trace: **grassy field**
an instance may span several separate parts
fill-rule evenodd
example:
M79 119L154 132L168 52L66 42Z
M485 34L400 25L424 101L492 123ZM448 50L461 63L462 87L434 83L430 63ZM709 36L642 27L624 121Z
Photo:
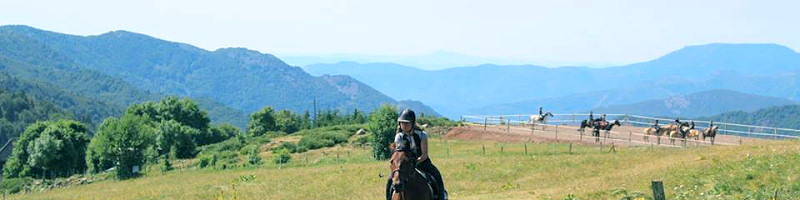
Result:
M620 148L614 153L608 153L608 146L601 152L597 146L574 145L570 153L569 144L531 144L444 140L432 138L432 159L442 172L452 199L622 199L651 198L650 181L659 179L664 182L668 199L770 199L777 189L780 199L800 199L800 141L771 142L741 146L720 146L683 149ZM289 164L282 166L267 163L257 168L244 168L225 170L195 169L180 169L164 174L157 172L136 179L123 181L102 181L91 184L11 196L14 199L380 199L383 194L388 165L387 161L372 161L366 148L337 146L293 155ZM270 154L266 152L261 154L268 163Z

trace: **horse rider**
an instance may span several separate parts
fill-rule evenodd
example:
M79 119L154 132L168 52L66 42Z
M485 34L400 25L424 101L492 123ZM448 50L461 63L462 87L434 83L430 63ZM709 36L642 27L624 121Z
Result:
M661 128L658 123L659 123L659 120L656 119L654 124L653 127L655 129L656 133L659 133Z
M543 107L540 107L539 110L539 116L542 116L543 114Z
M437 198L434 199L446 200L447 198L442 177L440 172L432 163L428 153L429 145L428 147L427 133L423 131L416 125L415 114L413 110L409 109L404 109L401 113L398 119L398 124L395 137L394 144L408 144L414 157L416 158L416 163L415 168L429 175L436 180L437 185L434 185ZM391 194L389 193L392 182L391 177L387 184L387 199L391 199Z

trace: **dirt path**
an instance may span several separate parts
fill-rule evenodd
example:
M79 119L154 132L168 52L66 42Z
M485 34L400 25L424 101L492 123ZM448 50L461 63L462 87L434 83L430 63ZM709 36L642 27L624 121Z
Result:
M591 129L587 129L583 134L577 131L579 127L569 126L547 126L544 131L541 126L537 126L533 131L530 127L512 126L503 126L493 125L485 126L475 124L462 127L455 127L445 134L445 138L452 139L475 140L488 140L510 142L577 142L585 144L603 144L607 145L612 143L618 146L652 146L675 147L687 147L711 145L709 139L705 141L690 139L686 139L685 144L682 139L677 137L673 145L669 138L663 137L649 136L647 141L642 133L644 128L640 127L626 126L615 127L608 135L608 137L602 137L604 134L601 130L601 138L598 140L591 136ZM715 141L715 145L737 145L741 143L745 144L763 141L763 139L750 138L728 135L718 135Z

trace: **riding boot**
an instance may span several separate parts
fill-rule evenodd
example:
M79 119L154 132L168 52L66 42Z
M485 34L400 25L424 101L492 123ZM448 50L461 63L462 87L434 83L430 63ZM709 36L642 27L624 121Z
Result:
M392 187L392 180L390 179L388 179L386 187L386 200L391 200L392 190L391 185Z

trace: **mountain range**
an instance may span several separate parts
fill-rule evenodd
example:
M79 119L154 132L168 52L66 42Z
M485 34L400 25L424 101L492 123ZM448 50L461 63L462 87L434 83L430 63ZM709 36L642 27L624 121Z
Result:
M305 70L313 75L338 74L349 75L372 86L394 98L421 100L449 118L465 114L478 114L490 112L494 114L515 113L533 113L543 106L554 112L584 111L596 108L630 104L717 89L725 89L743 93L795 100L800 99L800 54L784 46L773 44L710 44L685 47L650 61L621 66L598 68L570 66L552 68L533 65L484 65L436 70L426 70L390 63L365 63L343 62L332 64L315 64L304 66ZM397 87L398 80L403 80L403 87ZM391 80L383 77L398 77Z
M339 75L311 76L298 67L289 66L274 56L242 48L226 48L208 51L187 44L167 41L128 31L115 31L95 36L78 36L47 31L20 25L0 26L0 72L29 84L41 85L74 97L90 104L105 104L111 110L88 114L94 123L113 113L120 113L123 108L133 103L159 99L165 96L180 96L195 99L202 108L208 110L213 121L231 123L243 128L246 124L249 113L269 105L276 109L287 109L299 112L313 109L315 100L317 109L338 109L350 112L354 109L369 111L384 103L396 104L400 107L413 107L430 115L439 114L417 101L396 101L369 86L347 76ZM65 105L65 109L69 110L69 105Z

